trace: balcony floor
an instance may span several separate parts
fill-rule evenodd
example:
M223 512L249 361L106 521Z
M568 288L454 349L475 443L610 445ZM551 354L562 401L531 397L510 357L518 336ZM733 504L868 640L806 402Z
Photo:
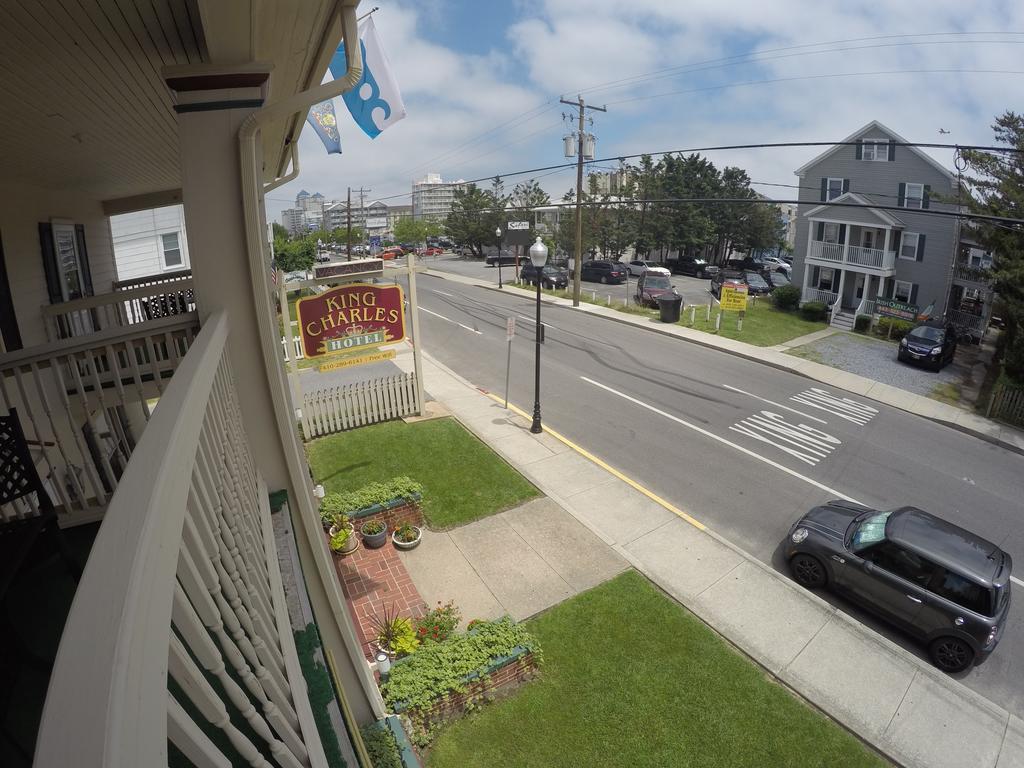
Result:
M7 611L6 624L17 627L23 641L42 659L52 660L56 654L60 639L76 588L75 582L59 558L52 558L28 576L21 578L11 586L2 609ZM0 640L0 764L6 768L30 768L32 761L25 759L25 755L32 755L48 686L49 672L44 662L37 667L18 663L7 650L4 637ZM86 562L100 524L94 523L63 530L64 537L80 563Z

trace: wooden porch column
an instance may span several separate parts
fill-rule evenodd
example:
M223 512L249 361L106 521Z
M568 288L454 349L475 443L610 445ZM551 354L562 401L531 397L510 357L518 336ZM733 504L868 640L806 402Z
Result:
M216 73L178 72L166 75L168 85L175 93L179 127L183 201L198 311L202 323L219 310L227 310L230 323L229 349L241 408L257 465L271 489L289 487L288 474L275 419L274 409L258 333L257 312L272 312L270 295L262 306L253 305L241 195L238 132L243 121L262 105L268 73L243 69Z

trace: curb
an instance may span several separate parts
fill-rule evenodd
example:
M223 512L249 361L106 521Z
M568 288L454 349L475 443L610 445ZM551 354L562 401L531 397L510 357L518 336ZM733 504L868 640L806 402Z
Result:
M888 402L870 394L855 392L833 383L825 378L816 376L804 370L782 364L776 361L767 360L753 352L721 346L712 342L681 335L654 324L653 320L648 324L623 316L596 311L587 303L574 308L567 300L554 297L546 297L542 294L543 303L603 318L613 322L649 331L684 342L737 357L830 386L927 420L971 436L1019 455L1024 455L1024 446L1004 440L999 437L957 422L919 412L900 405ZM502 292L513 291L525 298L535 299L535 294L510 285L500 289L495 285L484 283L476 279L442 272L427 271L432 276L489 290ZM884 383L862 377L873 384ZM753 349L771 349L754 347Z

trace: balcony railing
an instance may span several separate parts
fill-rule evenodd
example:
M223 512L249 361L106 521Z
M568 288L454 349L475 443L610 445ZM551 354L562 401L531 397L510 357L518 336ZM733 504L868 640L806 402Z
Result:
M65 522L85 522L99 518L115 490L147 422L152 418L152 403L160 397L192 343L199 324L196 315L192 312L114 328L0 355L0 411L15 408L36 459L37 470ZM23 517L34 513L16 503L0 506L0 518Z
M983 334L986 328L986 317L958 310L950 310L947 317L948 321L955 326L958 330L980 336Z
M267 758L286 768L327 765L305 690L284 598L266 488L251 456L227 353L228 321L223 313L208 320L164 392L111 500L65 625L42 716L35 765L44 768L167 765L169 742L194 765L268 765Z
M991 271L981 267L976 267L965 264L957 264L954 268L954 279L985 286L991 285L992 281Z
M846 264L886 271L895 269L896 252L850 245L812 240L809 245L808 259L838 264Z
M812 302L819 302L823 303L827 306L831 306L838 300L838 293L812 288L804 288L802 298L803 303Z
M111 328L129 326L159 318L190 313L196 309L191 272L181 272L168 275L156 275L116 284L114 292L86 297L62 303L43 306L42 313L48 337L51 341L85 334Z
M833 262L843 262L843 244L813 240L810 244L810 249L809 258Z

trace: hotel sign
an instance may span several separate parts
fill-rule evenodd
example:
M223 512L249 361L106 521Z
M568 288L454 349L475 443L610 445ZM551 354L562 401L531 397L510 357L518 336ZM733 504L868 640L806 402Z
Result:
M337 287L315 296L300 299L296 305L303 354L308 358L320 357L327 354L341 353L398 342L405 338L404 299L401 287L397 285L375 285L354 283Z
M319 279L371 275L383 273L383 261L378 258L320 264L315 264L313 268L314 278Z

